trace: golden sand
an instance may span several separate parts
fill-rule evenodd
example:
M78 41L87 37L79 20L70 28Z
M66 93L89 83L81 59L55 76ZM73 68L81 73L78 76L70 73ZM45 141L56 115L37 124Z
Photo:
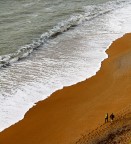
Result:
M37 103L37 105L27 112L24 119L11 127L0 133L0 144L68 144L73 142L84 132L95 128L100 124L104 122L104 117L105 113L115 113L119 111L130 104L131 104L131 34L126 34L125 36L115 41L110 47L107 51L109 58L105 60L102 64L101 70L97 74L91 78L72 86L67 87L54 93L47 99L41 102Z

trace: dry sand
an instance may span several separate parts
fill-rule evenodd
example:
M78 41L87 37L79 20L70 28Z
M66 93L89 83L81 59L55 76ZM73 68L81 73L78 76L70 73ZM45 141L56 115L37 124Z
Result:
M129 106L123 109L118 113L115 116L115 118L112 123L110 120L109 122L105 124L105 123L99 126L95 129L93 130L89 133L86 132L81 135L81 137L75 142L72 144L131 144L131 105L129 105Z
M110 47L107 51L109 58L105 60L102 64L101 70L97 74L91 78L85 81L69 87L67 87L54 93L47 99L39 103L28 112L23 120L12 126L1 133L0 134L0 144L67 144L71 143L75 141L79 138L81 134L96 127L100 124L104 122L104 116L106 112L113 112L115 113L119 111L130 104L131 104L131 34L126 34L125 36L115 41Z

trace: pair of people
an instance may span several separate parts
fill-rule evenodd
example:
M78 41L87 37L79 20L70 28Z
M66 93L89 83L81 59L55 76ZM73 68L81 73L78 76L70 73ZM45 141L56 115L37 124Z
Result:
M113 113L110 115L110 117L111 123L115 117ZM109 122L108 121L108 113L106 113L105 118L105 123Z

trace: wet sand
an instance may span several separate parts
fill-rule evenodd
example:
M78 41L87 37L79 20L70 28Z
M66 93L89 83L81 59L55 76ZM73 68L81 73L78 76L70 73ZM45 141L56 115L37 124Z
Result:
M86 131L92 130L104 122L104 117L105 113L118 112L125 107L131 104L131 34L126 34L125 36L115 41L110 47L107 51L109 58L102 62L102 66L100 71L96 75L91 78L72 86L65 88L54 93L48 98L45 100L40 102L28 112L23 120L12 126L4 131L0 133L0 144L67 144L75 142L80 136L82 134Z

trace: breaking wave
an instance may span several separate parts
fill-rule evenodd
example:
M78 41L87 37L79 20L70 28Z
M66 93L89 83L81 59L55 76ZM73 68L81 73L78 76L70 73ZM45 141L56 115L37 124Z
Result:
M84 9L85 13L83 14L75 14L71 16L70 17L70 18L66 20L59 23L47 32L43 33L39 38L35 40L30 44L20 47L16 52L6 55L4 55L0 56L0 68L2 67L6 67L17 61L27 57L30 54L35 50L37 49L44 44L49 40L65 32L78 25L86 21L90 21L90 20L107 13L124 6L129 4L130 3L131 3L130 1L119 0L117 1L107 2L107 3L96 5L85 6Z

